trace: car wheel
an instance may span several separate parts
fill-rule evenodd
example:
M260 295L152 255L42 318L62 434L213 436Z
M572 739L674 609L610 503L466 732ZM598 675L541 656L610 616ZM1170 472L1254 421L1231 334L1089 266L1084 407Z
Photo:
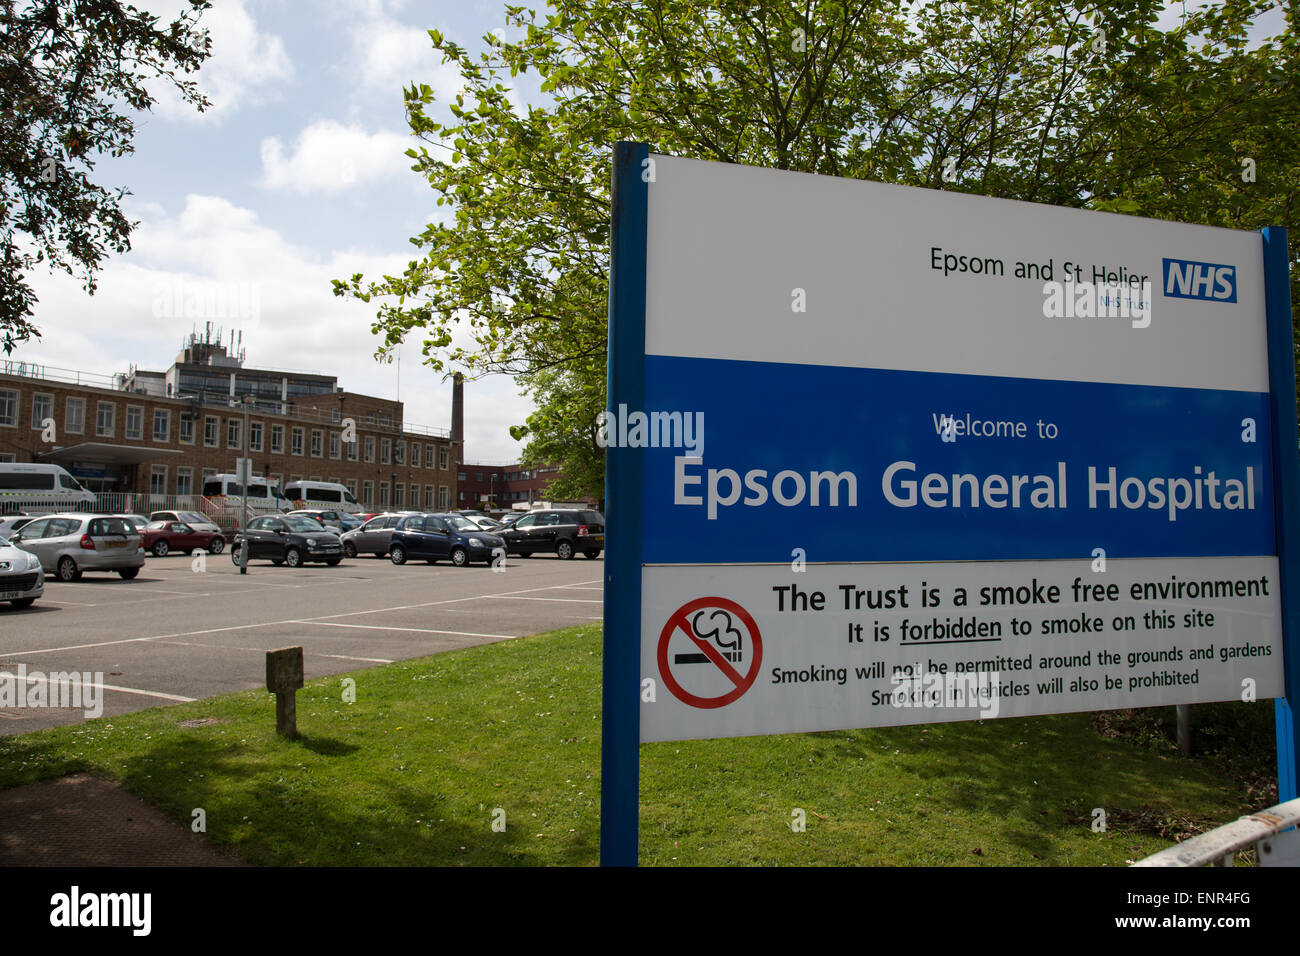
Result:
M140 569L137 567L133 568L128 568L122 569L118 572L124 580L131 580L137 577Z
M329 566L337 566L341 562L342 558L330 558L326 559L324 563Z
M568 560L573 558L574 554L574 549L572 544L567 541L560 541L556 547L556 553L559 558L563 560Z
M230 554L233 565L239 566L240 562L241 547L239 544L235 544L231 549Z
M151 550L154 555L160 557L165 557L169 551L169 546L167 541L161 539L155 542Z
M24 598L10 601L13 608L21 610L31 607L34 603L36 599L34 598Z
M450 557L453 564L458 567L465 567L469 563L467 551L461 547L457 547L452 550Z
M69 557L64 557L59 560L56 567L57 576L61 581L72 582L79 580L82 574L75 561Z
M208 549L211 554L219 554L223 550L225 542L223 538L218 536L211 539Z
M584 552L585 556L589 559L596 559L600 554L600 550L594 551L588 551Z
M301 551L297 548L291 547L286 549L284 557L284 561L286 565L292 568L296 568L301 566L303 561Z
M390 550L390 558L393 564L398 565L404 564L406 560L406 554L403 547L399 546L393 546Z
M357 557L357 550L354 544L350 542L344 542L343 548L345 556L350 559Z

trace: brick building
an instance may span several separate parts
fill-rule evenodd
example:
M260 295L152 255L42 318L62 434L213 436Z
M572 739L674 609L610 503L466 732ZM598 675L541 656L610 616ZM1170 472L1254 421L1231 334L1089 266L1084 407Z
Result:
M276 481L280 487L298 478L343 483L368 510L391 508L443 509L457 506L456 458L463 432L408 424L400 402L343 390L333 376L243 367L243 355L192 334L167 372L132 370L110 377L6 360L0 364L0 460L62 464L92 492L146 494L148 502L198 494L206 475L234 472L237 457L252 457L254 473ZM455 384L452 420L463 422L463 385ZM349 420L355 427L355 442L343 440Z
M519 505L548 499L547 486L561 474L558 466L528 466L517 463L501 464L483 464L467 463L461 465L457 477L457 507L487 510L513 510ZM593 508L598 502L586 498L585 503Z

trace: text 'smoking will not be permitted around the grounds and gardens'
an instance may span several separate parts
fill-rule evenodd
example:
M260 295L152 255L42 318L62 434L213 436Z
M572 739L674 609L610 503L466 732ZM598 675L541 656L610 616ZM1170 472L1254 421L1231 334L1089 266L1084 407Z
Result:
M606 862L629 862L626 813L635 809L635 748L640 742L825 730L1285 696L1288 686L1285 613L1297 612L1285 534L1300 483L1284 231L1245 232L922 189L674 158L620 143L615 161L609 405L626 421L629 410L690 413L709 430L702 452L667 440L608 447L605 716ZM1104 321L1043 308L1059 281L1142 287L1142 321ZM1284 800L1295 781L1280 758ZM1295 722L1282 702L1278 728Z

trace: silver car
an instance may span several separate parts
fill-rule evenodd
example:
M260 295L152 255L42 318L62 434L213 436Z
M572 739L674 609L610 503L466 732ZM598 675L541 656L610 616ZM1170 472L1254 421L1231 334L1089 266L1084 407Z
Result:
M20 529L26 524L33 520L35 516L21 514L19 515L11 515L0 520L0 537L8 537Z
M141 536L127 519L120 516L78 513L64 513L39 517L10 537L10 543L38 557L46 574L55 574L60 581L77 581L84 571L114 571L127 580L135 578L146 561Z
M8 602L15 608L21 609L29 607L44 593L44 576L40 561L36 556L14 546L5 537L0 537L0 602Z
M409 513L388 513L375 516L360 527L343 533L340 537L346 558L354 558L359 553L369 553L381 558L387 555L393 530L403 518L410 514Z

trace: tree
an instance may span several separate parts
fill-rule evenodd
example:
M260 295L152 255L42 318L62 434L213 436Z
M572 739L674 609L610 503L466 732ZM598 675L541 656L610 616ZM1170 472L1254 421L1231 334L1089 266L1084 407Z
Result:
M1248 51L1248 29L1276 2L1230 2L1193 13L1169 33L1155 29L1160 0L1122 0L1097 6L1042 0L937 0L910 11L905 3L870 0L749 3L735 0L553 0L545 17L511 5L505 19L522 36L512 43L488 37L477 55L431 30L433 46L460 71L463 91L446 104L453 121L434 120L435 91L417 83L404 91L410 127L423 144L408 153L450 214L411 240L423 252L401 275L368 281L360 273L334 283L334 293L376 302L382 353L420 329L427 363L517 374L540 408L514 434L530 438L525 460L541 463L561 453L566 470L598 486L604 458L594 442L595 415L603 405L611 147L617 139L643 141L668 154L1226 225L1286 223L1294 210L1297 161L1296 12L1282 38ZM516 110L505 84L529 70L541 75L549 105ZM1270 173L1245 184L1238 175L1244 149Z
M189 9L162 28L159 18L113 0L0 0L0 317L0 336L6 353L40 332L31 321L38 298L24 276L41 262L81 278L88 294L96 291L96 273L107 253L128 251L133 224L120 211L125 188L108 189L90 180L98 155L122 156L133 151L134 122L126 110L147 110L157 100L150 85L159 79L175 86L184 101L203 111L209 104L193 83L177 75L197 70L209 53L210 42L197 23L210 0L186 0Z

